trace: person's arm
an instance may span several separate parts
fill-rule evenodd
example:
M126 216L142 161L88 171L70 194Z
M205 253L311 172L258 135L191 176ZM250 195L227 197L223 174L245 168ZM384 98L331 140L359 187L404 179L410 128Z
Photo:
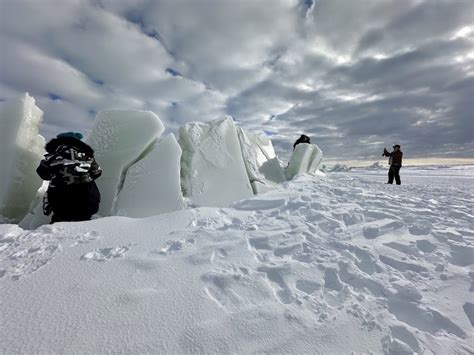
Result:
M45 159L41 160L40 164L39 165L36 170L37 174L44 180L51 180L52 178L52 176L50 166L50 157L46 156Z
M296 146L297 145L301 143L304 143L304 138L301 137L297 139L293 146L294 150Z
M383 152L382 156L390 157L391 155L392 154L385 149L387 148L384 148L384 152Z
M102 173L102 170L98 164L95 159L93 159L89 173L92 179L94 180L100 177Z

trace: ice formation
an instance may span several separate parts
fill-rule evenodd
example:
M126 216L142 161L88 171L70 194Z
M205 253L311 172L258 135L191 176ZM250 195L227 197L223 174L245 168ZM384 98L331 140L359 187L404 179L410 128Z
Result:
M99 112L92 130L87 141L95 151L95 157L103 171L102 176L96 181L101 193L100 215L105 216L110 215L113 211L116 198L121 189L127 169L143 157L164 131L164 127L157 115L150 111L126 110L112 110Z
M20 221L19 226L24 229L35 229L42 225L49 224L51 216L46 216L43 212L43 198L48 188L49 182L44 182L43 184L37 192L35 197L30 206L30 210L29 211L24 218Z
M322 160L323 155L321 149L317 145L313 144L301 143L296 146L293 152L288 166L286 170L286 176L288 180L293 179L296 175L304 173L313 173L316 171Z
M176 211L183 208L183 198L180 183L180 161L182 151L174 135L170 134L153 146L151 150L144 158L133 165L127 171L125 181L117 199L115 215L120 215L132 217L146 217L166 212Z
M44 153L45 140L38 132L39 126L42 120L43 112L36 106L34 98L26 93L17 99L0 103L0 154L1 158L0 181L0 219L15 222L19 221L27 212L31 203L35 199L36 192L43 182L36 173L36 169Z
M287 180L275 153L270 138L262 134L261 135L246 133L240 126L238 129L238 135L242 153L248 176L255 194L273 189L281 183Z
M104 172L96 182L101 193L100 216L117 215L133 217L144 217L183 209L185 197L188 205L216 207L225 207L238 200L269 190L301 173L314 173L322 160L322 152L316 145L299 144L294 151L287 169L283 169L276 155L270 138L263 134L251 134L235 126L232 118L227 115L206 123L195 122L187 124L179 129L179 143L172 133L160 141L164 127L157 115L149 111L125 110L99 111L94 126L86 140L95 151L95 157ZM41 182L35 171L44 152L45 140L37 133L43 112L36 106L33 98L26 94L19 99L0 104L0 152L3 159L0 175L0 219L6 221L19 221L23 228L32 229L49 222L50 217L43 214L42 199L47 187L46 183L39 189Z
M189 123L179 129L179 142L183 151L181 162L181 183L184 196L191 198L193 203L198 206L225 206L234 201L251 196L253 192L242 155L236 128L231 117L225 116L207 123Z

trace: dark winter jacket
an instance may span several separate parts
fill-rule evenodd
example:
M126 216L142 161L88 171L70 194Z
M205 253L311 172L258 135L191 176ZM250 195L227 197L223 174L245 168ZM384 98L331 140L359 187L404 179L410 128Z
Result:
M389 157L389 165L403 166L402 165L402 160L403 154L400 150L391 152L389 152L385 149L383 155Z
M42 179L51 181L47 192L47 204L49 208L53 213L53 221L78 221L90 219L93 214L97 213L100 202L100 193L94 180L101 176L101 170L94 158L94 152L92 148L80 140L72 137L59 137L52 140L46 144L46 149L47 153L37 169L37 173Z
M45 148L47 152L44 159L40 163L37 169L38 175L44 180L51 180L51 185L53 186L77 184L88 183L98 178L102 173L100 168L94 158L94 151L90 146L78 139L71 137L61 137L53 139L46 144Z
M309 137L305 135L301 135L300 138L297 139L293 146L294 150L296 146L297 145L301 143L306 143L310 144L310 139Z

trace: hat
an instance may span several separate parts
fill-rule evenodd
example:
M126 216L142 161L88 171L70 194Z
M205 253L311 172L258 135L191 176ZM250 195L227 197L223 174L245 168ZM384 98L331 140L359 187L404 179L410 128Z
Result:
M396 147L400 148L400 145L397 144L392 147L394 148L398 148Z
M79 140L83 138L83 134L79 132L63 132L65 133L61 133L56 136L58 138L65 137L69 137L79 139Z

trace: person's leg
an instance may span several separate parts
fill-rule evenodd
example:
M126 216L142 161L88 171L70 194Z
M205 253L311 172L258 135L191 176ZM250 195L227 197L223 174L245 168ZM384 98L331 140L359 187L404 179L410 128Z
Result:
M388 184L393 184L394 176L394 166L392 165L389 170L388 175Z
M69 222L84 221L91 220L91 215L83 213L77 213L70 215L65 216L63 215L59 215L56 213L57 214L53 214L51 220L50 224L56 223L59 222Z
M399 173L401 167L399 166L398 165L395 169L395 175L394 173L396 182L397 185L401 185L401 179Z
M83 214L79 214L72 217L70 221L84 221L91 220L92 215Z

